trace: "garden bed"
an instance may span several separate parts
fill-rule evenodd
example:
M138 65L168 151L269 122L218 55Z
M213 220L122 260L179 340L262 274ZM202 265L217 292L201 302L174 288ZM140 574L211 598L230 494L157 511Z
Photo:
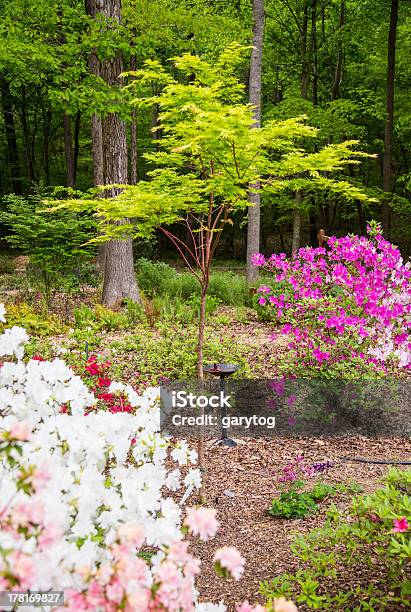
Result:
M259 581L269 580L285 572L295 572L300 566L290 550L293 532L305 533L323 524L327 507L334 502L342 511L348 507L352 495L342 495L322 502L319 512L305 519L289 520L272 518L266 512L272 499L279 491L276 481L283 468L298 454L303 454L311 461L333 461L333 467L322 481L332 483L359 484L365 493L369 493L381 486L381 479L390 466L347 462L339 460L339 456L357 456L375 459L411 460L411 441L403 439L337 439L331 440L244 439L236 448L230 449L207 445L207 494L209 505L215 508L222 526L217 536L219 546L231 545L236 546L247 560L244 576L240 582L228 581L216 578L211 561L214 539L208 543L193 542L193 551L202 561L202 572L197 582L202 598L216 603L224 599L230 610L235 610L235 604L247 599L251 602L264 600L259 594ZM362 572L354 575L342 567L339 587L348 586L352 588L354 584L378 578ZM396 605L392 612L401 609ZM309 610L302 605L299 610Z

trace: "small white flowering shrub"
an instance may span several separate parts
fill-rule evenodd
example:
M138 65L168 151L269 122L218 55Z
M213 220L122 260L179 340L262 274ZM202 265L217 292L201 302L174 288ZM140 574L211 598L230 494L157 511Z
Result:
M191 467L183 480L179 467L195 465L196 455L184 441L173 444L159 434L160 418L157 389L150 389L139 397L130 386L111 382L110 393L121 393L133 410L117 413L96 409L98 401L81 379L59 358L50 362L36 359L23 363L24 346L29 338L22 328L13 327L0 336L0 355L14 359L0 365L0 589L65 590L65 609L114 611L177 610L182 611L215 609L214 604L198 604L194 580L200 569L200 561L191 555L182 534L188 532L205 540L214 537L219 526L214 509L183 508L165 492L198 488L201 483L199 470ZM245 560L236 549L226 547L215 553L216 568L224 575L236 579L242 576ZM168 454L175 465L168 469L164 464ZM0 304L0 319L4 321L4 307Z

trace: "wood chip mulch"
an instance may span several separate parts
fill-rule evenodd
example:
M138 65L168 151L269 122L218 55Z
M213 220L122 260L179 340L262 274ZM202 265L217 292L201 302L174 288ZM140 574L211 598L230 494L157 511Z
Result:
M298 568L298 561L289 550L293 532L305 533L324 524L328 502L322 502L319 512L303 520L285 520L275 519L267 514L267 509L273 497L279 493L278 478L283 468L299 454L303 454L308 463L331 461L333 466L326 475L321 474L317 479L330 483L358 483L366 494L381 486L381 479L388 470L390 466L348 462L337 458L343 456L406 461L411 460L411 441L407 439L382 439L348 438L287 440L279 439L241 439L235 449L207 444L206 461L207 466L206 485L207 505L216 508L221 527L215 538L204 544L193 539L192 550L202 561L202 572L197 582L201 600L217 603L223 600L230 610L235 610L235 605L245 600L254 603L263 601L259 594L259 581L269 580L285 572L295 572ZM227 545L236 546L247 560L245 573L239 582L225 580L216 576L211 559L216 548ZM338 495L330 501L343 511L349 506L351 495ZM342 584L354 584L362 577L346 575L341 578ZM187 503L195 503L192 497Z

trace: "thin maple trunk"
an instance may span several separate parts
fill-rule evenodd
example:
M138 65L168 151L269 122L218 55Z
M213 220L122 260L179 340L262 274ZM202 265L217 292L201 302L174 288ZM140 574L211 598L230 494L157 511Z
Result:
M197 355L197 365L198 377L200 381L204 381L204 372L203 353L205 334L206 310L206 302L209 279L207 274L203 279L201 290L198 332ZM201 486L199 492L199 502L203 504L207 503L206 492L206 469L204 433L199 435L197 443L198 461L199 468L201 472ZM201 408L202 414L204 414L204 408Z
M205 280L202 285L201 290L200 304L199 319L198 331L197 354L197 367L198 377L201 381L204 379L203 360L203 351L205 335L206 307L206 301L208 286L208 280Z
M8 158L10 170L10 175L13 191L17 194L22 194L22 187L20 175L20 168L16 133L13 106L9 83L5 78L1 78L1 97L7 144L8 152Z
M253 0L253 46L251 54L249 78L249 99L250 103L254 108L253 113L254 123L254 127L259 128L261 125L261 99L262 77L262 59L264 28L264 0ZM247 281L250 283L254 282L258 276L258 268L252 264L252 256L260 250L260 186L258 182L250 186L252 189L249 194L249 198L247 236L247 252L246 271Z
M399 0L391 0L390 25L388 43L387 74L386 118L385 127L384 147L383 170L383 191L387 193L392 192L393 186L393 132L394 110L394 94L395 72L396 41L397 33L398 14ZM381 215L383 230L386 238L389 239L390 219L390 207L386 199L382 204L381 211Z

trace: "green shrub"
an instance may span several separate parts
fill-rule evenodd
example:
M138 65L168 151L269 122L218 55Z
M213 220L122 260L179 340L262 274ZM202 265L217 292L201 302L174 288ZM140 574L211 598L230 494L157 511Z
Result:
M392 469L385 480L385 487L370 495L354 498L348 513L340 511L334 506L329 511L325 525L306 534L295 536L292 550L301 568L294 574L284 574L260 584L260 592L269 602L280 595L290 598L310 609L337 611L344 610L355 612L366 611L373 612L409 610L411 590L410 570L411 560L411 499L409 494L411 483L411 470L401 471ZM401 530L395 532L401 519Z
M179 272L169 265L163 262L153 262L146 259L138 259L137 264L137 277L140 289L149 297L153 297L154 295L167 297L171 300L178 298L185 301L190 301L194 296L200 296L200 287L196 278L189 271ZM208 295L223 304L231 306L243 306L252 305L252 299L244 276L227 271L228 272L212 272L210 282Z
M175 281L175 277L177 273L171 266L163 262L152 262L144 258L140 258L137 262L136 268L139 287L145 295L151 297L155 294L164 295L169 292L169 288Z
M45 336L56 335L64 332L66 328L56 316L50 315L38 314L31 306L24 302L17 304L7 304L6 308L7 310L6 324L0 324L0 332L9 327L16 325L25 328L28 334L32 334L36 336Z
M30 196L26 198L12 194L7 196L3 200L6 206L5 210L0 212L0 221L7 225L9 233L6 237L7 242L13 247L18 249L30 258L30 264L27 272L33 285L44 290L48 303L54 290L72 290L80 286L82 282L82 276L88 276L87 269L83 267L94 255L94 248L85 245L93 235L95 228L95 222L92 217L84 213L78 213L68 210L63 210L53 213L46 211L41 202L40 196Z
M143 306L132 300L126 300L126 311L128 320L131 326L134 326L146 320L144 309Z
M99 331L104 330L109 331L128 327L130 323L127 313L114 311L101 305L96 305L93 309L85 305L79 307L74 309L74 316L75 326L79 328L90 328L95 331Z
M0 274L13 274L15 271L15 264L13 259L12 258L5 255L0 255Z
M245 276L242 276L229 271L225 272L213 272L211 276L208 294L218 299L224 304L231 306L242 306L251 305L252 300Z

